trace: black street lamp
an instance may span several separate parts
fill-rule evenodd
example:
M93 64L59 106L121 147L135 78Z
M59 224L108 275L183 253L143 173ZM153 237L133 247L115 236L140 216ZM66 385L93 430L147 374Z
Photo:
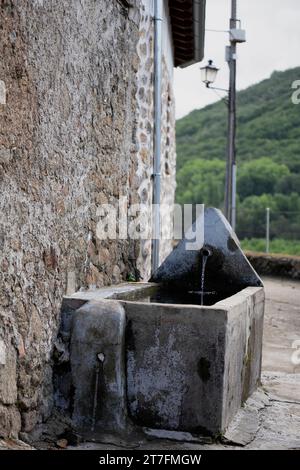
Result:
M207 88L210 88L210 85L214 83L218 72L220 70L216 67L215 67L212 60L209 60L207 65L203 67L200 68L201 72L201 78L204 83L205 83Z

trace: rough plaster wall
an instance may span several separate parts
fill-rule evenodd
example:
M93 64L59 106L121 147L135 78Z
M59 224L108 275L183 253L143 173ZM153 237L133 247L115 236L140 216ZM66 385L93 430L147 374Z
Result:
M105 201L114 202L122 192L131 197L136 191L135 171L136 151L135 107L138 28L139 13L135 8L129 19L119 2L107 0L70 0L18 1L1 1L1 77L7 87L7 104L1 105L0 146L1 221L0 226L1 305L0 424L1 434L16 433L22 425L23 430L29 431L38 420L48 415L51 408L51 350L58 326L60 305L64 293L89 284L102 285L119 281L135 268L138 247L126 241L99 242L95 237L97 206ZM93 240L87 242L89 232Z

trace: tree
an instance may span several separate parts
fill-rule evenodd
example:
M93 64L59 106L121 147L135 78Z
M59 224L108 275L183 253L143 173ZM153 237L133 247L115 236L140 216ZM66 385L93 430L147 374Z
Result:
M224 195L225 163L220 160L192 160L185 165L177 174L177 202L182 204L186 203L193 204L199 204L203 203L207 205L218 207L222 205Z
M280 180L290 175L290 172L287 166L283 164L279 164L273 161L269 158L260 158L243 164L238 174L237 186L237 190L240 197L242 199L252 195L273 194L274 194Z

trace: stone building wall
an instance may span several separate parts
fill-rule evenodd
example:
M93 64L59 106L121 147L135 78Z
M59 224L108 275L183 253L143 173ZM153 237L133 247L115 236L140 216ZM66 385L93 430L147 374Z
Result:
M1 36L0 41L0 78L6 86L6 104L0 104L0 271L0 437L32 429L36 423L49 417L52 405L52 367L51 355L60 319L60 308L63 295L81 289L117 283L132 277L147 279L150 273L151 240L99 240L96 235L99 206L106 203L117 205L120 197L127 197L128 204L144 202L151 218L153 137L153 27L148 1L134 0L129 11L119 0L31 0L5 0L0 3ZM164 72L164 123L163 128L164 158L161 164L170 189L165 191L171 201L174 190L175 152L174 145L174 107L169 74ZM167 242L162 248L165 252L171 248Z
M137 204L143 204L146 210L145 213L151 215L151 207L153 194L152 189L153 149L153 135L154 127L153 118L154 114L153 101L153 82L154 64L153 60L154 40L153 36L154 32L152 17L153 11L152 6L148 0L141 1L141 14L139 34L139 39L137 48L139 59L139 66L137 74L137 81L138 85L136 94L137 114L137 142L138 150L136 162L137 164L136 177L138 181L139 188L137 194ZM142 280L148 280L150 276L151 262L151 239L147 237L141 240L139 247L139 252L137 260L137 268Z
M146 218L150 221L153 192L152 176L153 168L153 155L154 109L153 105L154 49L153 0L142 0L141 15L138 48L139 61L138 80L138 87L136 96L137 102L137 120L138 162L137 176L139 180L139 188L138 192L139 202L145 206ZM171 28L168 13L168 1L164 0L163 9L163 35L162 58L162 105L161 150L161 200L160 219L162 239L160 243L160 263L168 255L172 248L173 228L173 218L172 207L175 198L176 156L175 129L175 100L173 90L173 69ZM137 262L137 267L142 279L146 281L151 277L151 238L141 240Z
M162 102L162 119L161 176L161 223L162 239L160 245L160 264L170 252L173 238L173 211L169 209L174 205L176 184L175 185L176 175L176 162L175 115L175 101L172 84L172 81L169 76L169 70L166 61L163 59Z

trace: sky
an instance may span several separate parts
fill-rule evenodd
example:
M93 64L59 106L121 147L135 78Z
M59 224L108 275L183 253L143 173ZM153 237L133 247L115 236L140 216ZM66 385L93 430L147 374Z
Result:
M300 0L237 0L237 14L242 23L242 29L246 30L247 43L238 44L237 79L237 88L240 90L269 77L274 70L284 70L295 67L300 66ZM225 60L225 46L229 44L229 34L225 32L214 32L206 31L205 44L205 54L202 62L184 69L176 68L174 74L174 85L176 104L176 118L182 117L194 109L203 107L219 99L213 90L205 89L205 85L201 82L200 67L206 65L208 59L212 59L220 70L214 86L228 89L228 66ZM206 29L228 30L231 5L231 0L206 0Z

